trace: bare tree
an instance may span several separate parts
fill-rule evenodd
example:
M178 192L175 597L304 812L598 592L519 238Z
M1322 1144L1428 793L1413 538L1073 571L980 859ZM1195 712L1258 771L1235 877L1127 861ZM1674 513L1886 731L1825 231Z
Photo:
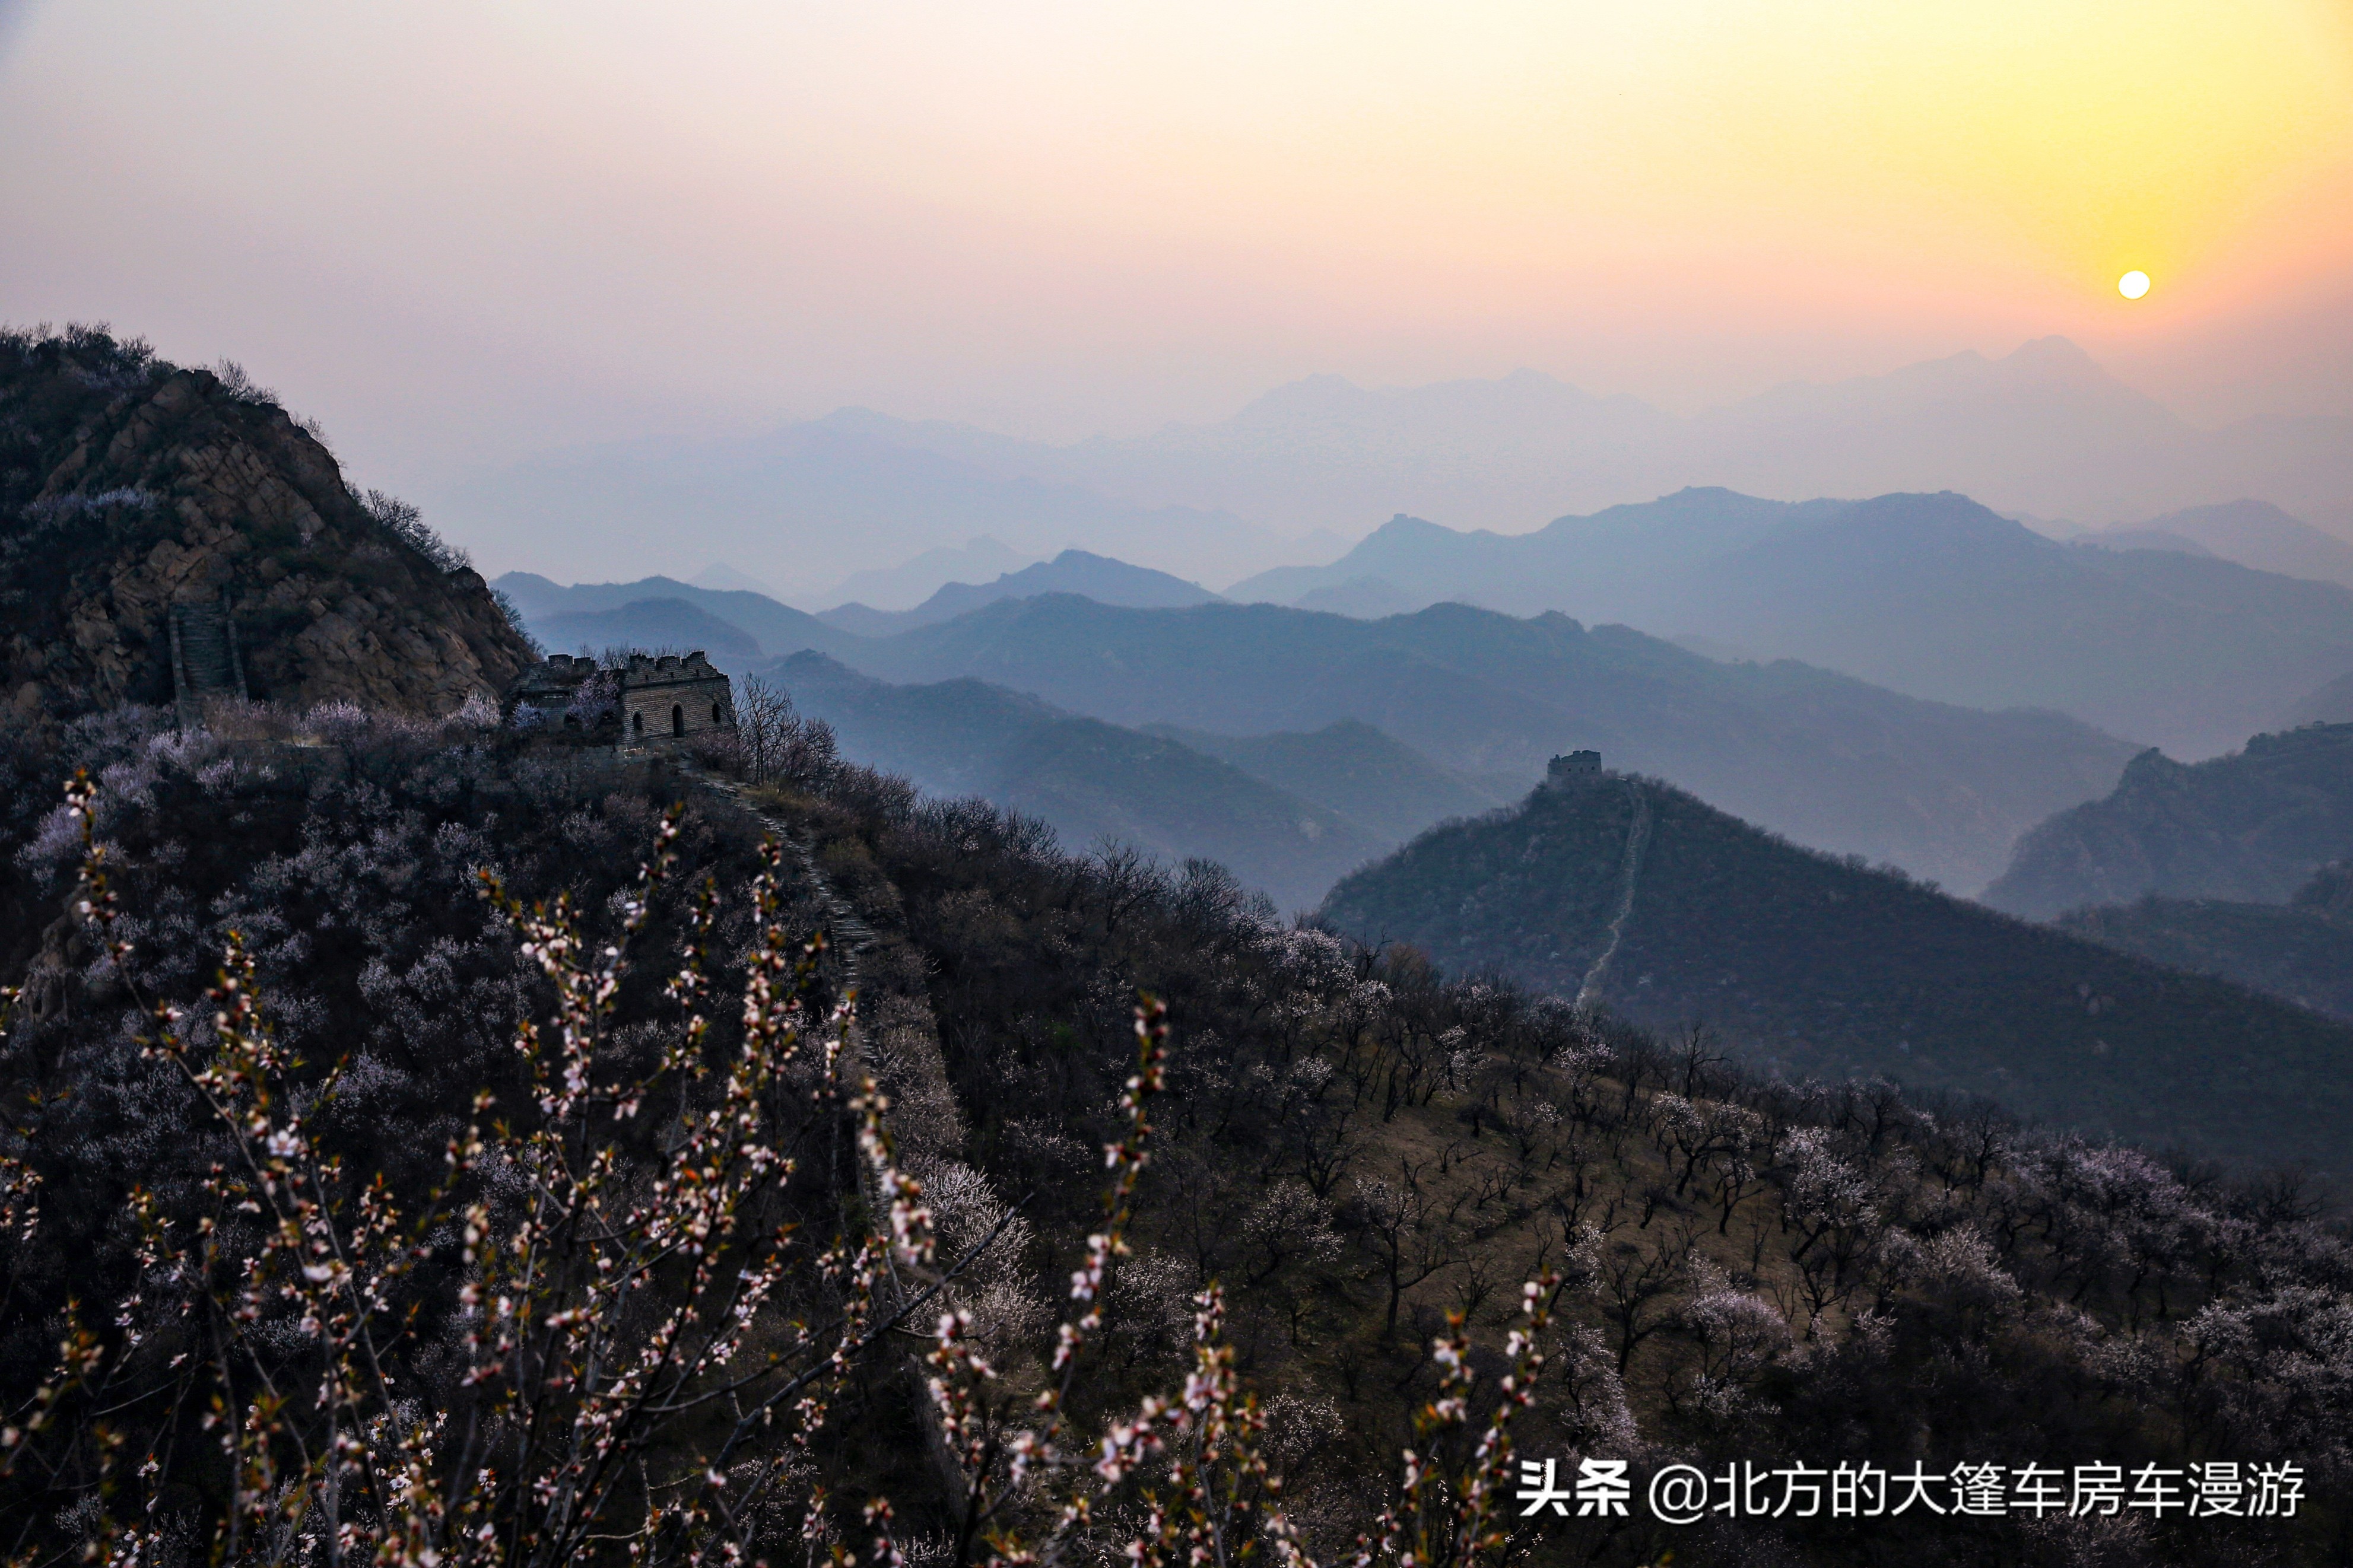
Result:
M1402 1163L1402 1186L1374 1178L1358 1187L1356 1209L1388 1288L1386 1330L1395 1332L1402 1294L1455 1262L1419 1182L1419 1168Z
M744 680L735 706L738 742L745 772L753 784L765 783L778 763L785 740L796 714L787 692L755 675Z
M1631 1242L1620 1242L1600 1260L1592 1289L1600 1301L1602 1315L1617 1328L1619 1342L1616 1365L1622 1376L1639 1345L1668 1323L1663 1300L1683 1286L1692 1248L1689 1236L1670 1239L1652 1251Z

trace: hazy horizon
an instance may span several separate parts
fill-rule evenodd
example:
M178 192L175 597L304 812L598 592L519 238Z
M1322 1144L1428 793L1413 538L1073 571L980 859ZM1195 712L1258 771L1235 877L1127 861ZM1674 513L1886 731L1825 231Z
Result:
M450 500L486 473L605 443L748 437L847 407L1063 444L1220 422L1267 392L1320 374L1382 389L1501 378L1520 368L1686 416L1796 382L1821 384L2063 334L2125 384L2207 429L2243 417L2353 415L2353 17L2320 0L2271 0L2231 11L2097 1L1899 15L1835 0L1776 6L1502 6L1468 14L1319 5L1133 16L1062 5L848 13L724 3L658 17L617 5L421 4L393 12L253 0L202 11L0 0L0 321L106 321L188 363L231 357L326 427L355 479L406 493L494 567L544 563L578 549L576 537L479 528ZM2128 267L2156 279L2139 302L2116 291Z

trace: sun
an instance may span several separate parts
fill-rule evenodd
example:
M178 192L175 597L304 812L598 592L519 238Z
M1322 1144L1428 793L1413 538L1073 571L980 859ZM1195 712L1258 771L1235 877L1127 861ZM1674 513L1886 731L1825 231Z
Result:
M2150 286L2150 279L2146 272L2135 268L2124 274L2117 283L2118 291L2125 299L2137 300L2147 294Z

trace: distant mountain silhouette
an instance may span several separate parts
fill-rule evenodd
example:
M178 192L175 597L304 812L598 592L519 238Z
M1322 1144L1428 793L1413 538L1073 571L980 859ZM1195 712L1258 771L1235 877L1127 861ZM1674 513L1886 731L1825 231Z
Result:
M733 626L753 642L753 654L780 655L806 648L830 649L854 644L858 638L762 594L741 590L714 590L658 575L625 584L561 585L537 574L519 572L503 574L492 585L507 595L535 629L563 617L621 610L628 605L656 599L684 604L708 616ZM561 648L570 646L560 640L550 645Z
M1219 595L1176 576L1082 551L1066 549L1050 562L1035 563L986 584L947 583L916 608L893 614L854 604L819 613L819 620L862 636L882 636L945 620L997 601L1052 593L1076 594L1103 604L1142 608L1179 607L1219 601Z
M1337 877L1390 846L1335 812L1305 801L1242 770L1170 740L1069 714L1037 700L974 679L898 687L871 679L821 655L804 653L774 663L765 672L786 689L800 710L833 725L847 756L904 775L934 795L981 796L1046 820L1069 849L1083 853L1103 837L1118 838L1171 862L1199 857L1218 860L1287 910L1311 909Z
M2116 381L2066 339L2042 339L1997 360L1971 353L1830 384L1795 384L1686 419L1621 396L1597 396L1535 372L1410 388L1366 389L1324 375L1275 388L1224 421L1060 446L851 409L749 440L618 445L539 457L438 498L448 509L510 527L636 529L702 555L722 555L802 596L849 572L985 534L1035 555L1074 545L1219 585L1286 561L1326 559L1371 520L1403 511L1464 528L1528 529L1544 520L1701 485L1789 497L1958 489L2004 510L2105 524L2251 497L2328 528L2353 531L2353 420L2263 418L2202 431ZM1300 536L1308 528L1332 531L1330 550Z
M1145 730L1233 764L1251 775L1344 816L1362 827L1385 849L1400 844L1439 821L1493 808L1500 798L1363 721L1347 718L1314 731L1235 737L1162 725L1145 726Z
M2353 867L2324 867L2285 905L2147 896L2131 904L2091 907L2063 915L2055 924L2070 933L2179 969L2216 975L2340 1019L2353 1020Z
M1539 520L1697 484L1778 496L1863 496L1895 490L1959 489L2009 510L2106 522L2251 495L2335 526L2353 526L2353 420L2253 420L2214 433L2198 429L2113 377L2072 342L2053 336L1991 360L1973 352L1831 384L1797 383L1683 418L1626 397L1599 397L1535 372L1409 388L1362 388L1328 374L1278 387L1220 424L1175 426L1142 437L1038 449L935 426L898 427L892 436L1006 472L1039 473L1144 503L1208 506L1247 518L1310 521L1345 531L1399 510L1461 527L1523 530Z
M2147 894L2282 904L2323 864L2353 856L2353 723L2255 736L2239 753L2185 766L2152 750L2134 759L2109 796L2064 811L2024 836L2011 866L1982 896L1996 908L2040 919L2087 905L2129 903Z
M2108 788L2133 748L2071 720L2047 712L1984 713L1904 697L1800 664L1725 666L1620 626L1589 629L1556 614L1526 620L1455 605L1373 622L1263 605L1145 611L1105 606L1067 595L1000 602L948 622L843 649L844 661L884 679L913 683L976 677L1120 725L1163 723L1232 735L1314 731L1345 719L1360 720L1459 773L1533 782L1554 753L1591 745L1622 763L1705 791L1803 842L1894 862L1968 890L1996 875L2025 826Z
M2101 531L2082 535L2077 542L2095 547L2113 550L2143 549L2164 551L2213 559L2217 553L2193 539L2153 525L2138 526Z
M526 617L532 634L552 651L602 650L609 647L630 647L650 649L703 650L725 668L741 668L761 658L762 647L752 636L692 604L673 597L633 601L612 609L564 613L543 617Z
M1991 1096L2017 1110L2077 1127L2253 1163L2303 1159L2337 1171L2353 1170L2353 1029L2220 981L2184 973L1938 894L1908 880L1799 848L1659 782L1600 773L1537 789L1517 810L1435 828L1394 855L1344 879L1324 903L1323 918L1363 941L1409 942L1453 973L1490 971L1670 1030L1704 1021L1748 1061L1795 1077L1888 1076L1912 1086Z
M1030 558L984 534L959 545L929 548L893 567L867 569L850 574L823 596L826 603L861 604L886 612L913 608L949 583L986 581L1033 563Z
M739 570L723 562L714 562L690 580L694 586L717 591L747 591L775 599L776 592L773 585Z
M2188 509L2153 519L2131 531L2110 530L2090 537L2097 542L2125 533L2160 533L2189 542L2215 555L2257 570L2353 587L2353 544L2316 528L2266 501L2242 500L2222 504Z
M1692 634L1772 657L1799 658L1922 697L1986 708L2053 707L2109 731L2193 756L2212 753L2274 722L2288 705L2353 666L2353 591L2182 553L2061 545L1959 495L1886 495L1869 501L1774 502L1720 489L1687 489L1650 503L1561 519L1531 534L1463 533L1399 516L1329 567L1264 574L1232 589L1237 600L1291 596L1369 576L1412 587L1421 601L1461 600L1525 616L1550 608L1593 621L1622 621L1664 637Z
M724 556L806 602L850 573L986 534L1033 557L1077 545L1176 573L1228 580L1293 556L1292 535L1218 510L1179 503L1138 504L1051 474L1050 465L1025 460L1023 444L1007 444L1003 462L987 463L925 447L917 437L932 428L847 411L756 438L704 443L634 442L545 454L472 480L444 498L448 508L555 539L586 532L609 539L639 534L670 555Z

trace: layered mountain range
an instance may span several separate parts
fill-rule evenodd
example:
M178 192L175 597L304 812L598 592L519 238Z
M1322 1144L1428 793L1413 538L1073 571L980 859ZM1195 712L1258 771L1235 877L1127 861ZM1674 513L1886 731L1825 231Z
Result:
M832 725L846 755L907 778L936 796L980 796L1044 821L1071 852L1090 852L1115 840L1173 866L1198 857L1230 867L1287 911L1312 909L1335 879L1447 815L1446 805L1483 806L1491 803L1365 725L1311 736L1266 736L1255 744L1259 754L1275 753L1275 767L1228 761L1208 748L1071 713L1022 693L967 678L898 686L865 677L820 654L802 652L768 668L802 713ZM1414 811L1404 790L1327 786L1395 763L1399 753L1437 784ZM1335 766L1336 780L1280 764L1284 752L1313 752ZM1374 826L1354 820L1333 802L1373 805Z
M1219 601L1220 597L1190 580L1071 548L1045 562L1035 563L979 584L947 582L914 607L892 613L853 601L819 613L819 619L840 629L875 637L934 624L998 601L1056 593L1079 595L1103 604L1140 608L1183 607Z
M2242 499L2232 502L2181 510L2130 526L2074 533L2071 537L2108 547L2172 549L2187 553L2211 555L2261 571L2353 587L2353 546L2267 502Z
M1956 489L2001 509L2098 525L2253 497L2327 528L2353 525L2353 421L2263 418L2201 430L2110 376L2073 343L2053 337L1993 360L1972 353L1832 384L1799 384L1686 418L1622 397L1599 397L1535 372L1404 389L1369 389L1322 375L1274 389L1222 422L1062 445L1015 439L966 426L848 410L751 439L598 447L547 456L479 479L440 499L455 515L505 528L654 531L690 552L732 559L798 593L820 595L848 571L987 535L1033 557L1074 545L1217 585L1284 562L1329 556L1310 531L1354 539L1371 521L1402 511L1466 529L1526 530L1547 519L1700 484L1786 498Z
M1919 696L1979 707L2044 706L2185 756L2211 755L2268 728L2353 667L2353 590L2173 549L2117 549L2059 543L1961 495L1885 495L1868 501L1774 502L1720 489L1687 489L1656 501L1558 520L1530 534L1463 533L1399 516L1330 566L1274 570L1233 587L1230 597L1312 604L1314 595L1354 596L1379 611L1453 599L1523 615L1555 609L1589 620L1623 622L1724 655L1803 659Z
M1550 756L1587 746L1693 789L1806 844L1894 864L1968 891L2000 872L2019 835L2052 813L2105 792L2134 748L2087 725L2049 711L1988 712L1911 698L1801 663L1726 664L1621 626L1588 627L1559 614L1524 618L1450 603L1380 622L1264 605L1139 609L1065 595L999 599L949 620L869 639L774 603L733 624L757 633L765 654L815 649L865 675L903 686L975 679L1038 700L1068 714L1157 732L1204 752L1246 737L1312 733L1345 721L1372 728L1458 779L1471 798L1510 799L1541 775ZM638 623L654 634L665 625L650 607L668 596L721 616L735 612L731 595L662 580L568 590L512 575L500 582L552 641L566 616L638 606ZM1371 825L1395 807L1359 805L1345 813L1381 843L1395 842ZM893 752L888 765L934 776L911 757Z

